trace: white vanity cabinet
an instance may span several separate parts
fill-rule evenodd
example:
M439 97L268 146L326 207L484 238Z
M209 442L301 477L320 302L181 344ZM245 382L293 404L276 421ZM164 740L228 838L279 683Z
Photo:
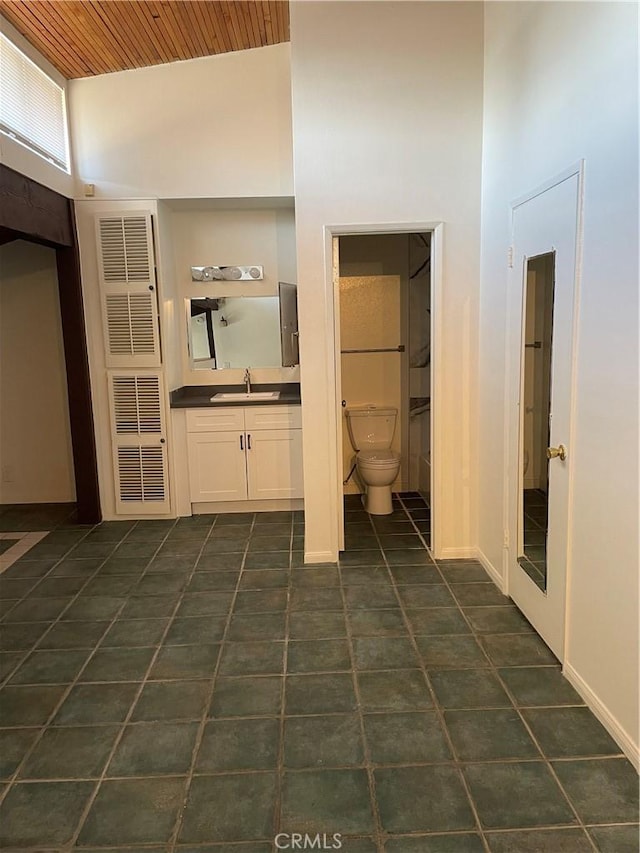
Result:
M276 406L219 407L190 409L186 412L190 494L191 503L249 500L247 501L299 498L303 497L301 412L299 406L280 405Z

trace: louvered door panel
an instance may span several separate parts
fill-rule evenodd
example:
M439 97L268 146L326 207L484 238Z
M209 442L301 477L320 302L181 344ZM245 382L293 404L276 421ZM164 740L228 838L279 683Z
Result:
M130 513L139 514L142 506L145 512L151 514L167 512L168 508L166 455L163 447L129 446L117 448L117 510L124 514Z
M162 414L161 385L159 374L126 374L112 373L110 377L113 423L113 428L116 435L150 435L164 437L164 420Z
M150 215L145 213L101 215L96 217L96 228L106 363L108 367L149 367L161 365L158 310L156 290L151 221Z
M98 256L101 281L110 286L123 286L129 290L140 290L155 284L151 222L149 213L124 213L112 215L97 215L97 236L100 249Z
M104 303L104 311L107 366L127 365L154 366L159 365L159 344L157 336L157 319L155 293L130 294L105 294Z
M140 515L169 513L170 509L167 457L166 428L161 374L157 372L111 371L108 376L114 468L116 508L118 513Z

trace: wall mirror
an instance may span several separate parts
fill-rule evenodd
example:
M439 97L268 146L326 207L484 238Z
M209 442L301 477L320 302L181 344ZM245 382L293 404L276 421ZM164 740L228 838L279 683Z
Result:
M186 300L189 354L192 369L219 369L257 367L280 367L298 364L296 286L282 284L278 296L234 296L193 298Z
M554 300L555 258L553 252L528 259L527 266L523 323L524 339L522 356L521 421L520 463L522 467L522 487L519 517L519 552L518 563L544 593L547 587L547 541L549 522L549 461L547 449L550 443L552 339Z

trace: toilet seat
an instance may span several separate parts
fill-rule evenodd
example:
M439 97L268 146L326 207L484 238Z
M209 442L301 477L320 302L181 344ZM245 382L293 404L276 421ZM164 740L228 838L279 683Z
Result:
M367 467L376 468L389 468L398 464L400 460L400 454L392 450L384 449L382 450L363 450L358 452L356 456L357 462L364 463Z

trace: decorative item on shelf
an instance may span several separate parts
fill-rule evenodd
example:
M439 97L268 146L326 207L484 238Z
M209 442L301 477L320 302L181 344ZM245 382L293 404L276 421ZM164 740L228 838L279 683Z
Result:
M263 265L249 265L247 266L191 266L191 278L193 282L229 281L246 281L253 280L255 281L264 279Z

